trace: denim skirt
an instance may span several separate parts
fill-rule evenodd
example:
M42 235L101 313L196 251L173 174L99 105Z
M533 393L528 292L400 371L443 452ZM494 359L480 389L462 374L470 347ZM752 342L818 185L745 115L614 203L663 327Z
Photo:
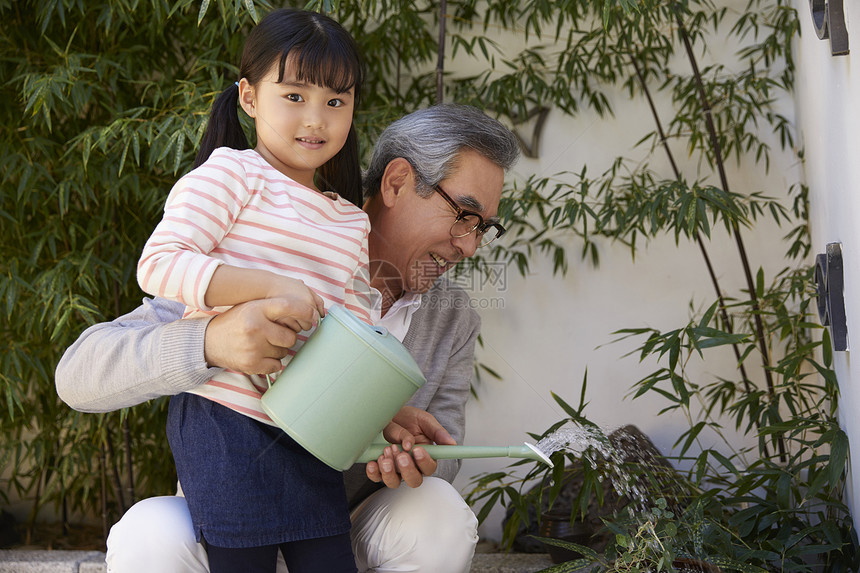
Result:
M167 432L180 483L187 500L197 538L221 547L255 547L342 534L349 531L350 523L342 473L327 466L305 450L279 428L264 424L210 400L193 394L184 393L172 397L169 406Z

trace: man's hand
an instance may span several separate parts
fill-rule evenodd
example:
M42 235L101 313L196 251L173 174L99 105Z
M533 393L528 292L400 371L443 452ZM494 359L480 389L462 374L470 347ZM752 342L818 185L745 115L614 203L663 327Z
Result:
M414 407L404 406L382 432L384 436L393 445L386 448L377 461L367 463L366 476L374 482L383 482L388 488L398 488L402 481L411 487L418 487L423 481L423 477L431 475L436 471L437 462L419 445L435 443L456 446L456 442L450 435L430 413Z
M213 318L207 326L204 341L204 355L208 366L226 368L249 374L266 374L279 371L282 367L280 360L287 355L287 350L296 343L296 334L303 329L318 324L319 316L312 307L303 304L300 312L289 300L277 298L254 300L240 304Z

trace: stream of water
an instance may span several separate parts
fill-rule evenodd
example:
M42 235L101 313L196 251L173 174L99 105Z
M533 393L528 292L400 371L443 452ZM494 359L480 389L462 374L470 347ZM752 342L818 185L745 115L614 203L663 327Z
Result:
M633 506L634 511L646 511L652 500L648 490L647 481L639 476L632 476L625 466L635 464L648 470L655 470L654 463L660 461L655 459L656 452L652 444L643 444L638 436L622 428L615 429L609 433L596 426L565 426L542 438L535 446L548 456L557 451L566 451L586 460L600 472L601 477L610 480L613 488L618 495L627 497Z

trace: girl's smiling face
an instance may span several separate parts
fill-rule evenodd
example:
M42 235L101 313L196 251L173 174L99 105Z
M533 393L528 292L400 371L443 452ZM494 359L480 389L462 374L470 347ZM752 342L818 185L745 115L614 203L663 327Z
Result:
M239 100L242 107L255 121L257 140L256 150L274 167L292 179L315 190L314 175L317 169L337 154L345 144L352 123L354 107L353 89L343 92L295 78L295 67L288 57L282 81L278 82L278 65L273 65L268 74L254 86L244 78L239 82Z

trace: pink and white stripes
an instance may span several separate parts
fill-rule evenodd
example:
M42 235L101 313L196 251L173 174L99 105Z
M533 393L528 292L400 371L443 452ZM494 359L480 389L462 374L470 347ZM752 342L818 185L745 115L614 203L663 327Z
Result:
M369 224L366 214L357 207L342 199L333 200L290 179L272 167L255 151L220 148L211 155L208 161L179 180L168 195L163 218L145 245L138 267L138 280L143 290L150 294L186 303L186 318L223 312L226 307L206 308L204 301L209 282L218 265L227 264L239 267L262 269L300 279L323 298L327 307L336 304L343 305L365 321L370 322L367 236ZM257 419L272 424L261 408L260 399L267 386L264 378L232 372L225 372L194 392ZM309 333L303 333L293 350L297 350Z

